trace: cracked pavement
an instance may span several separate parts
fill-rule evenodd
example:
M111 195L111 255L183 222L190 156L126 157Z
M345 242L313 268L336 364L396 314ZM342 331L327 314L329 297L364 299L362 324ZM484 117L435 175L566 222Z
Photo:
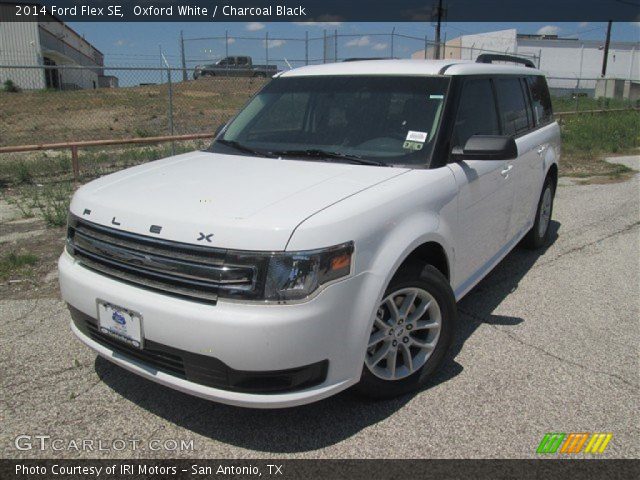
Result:
M640 451L639 370L640 174L619 184L558 187L554 215L554 243L543 253L516 249L459 304L460 316L456 340L444 369L428 389L393 401L365 402L346 392L316 404L287 410L261 411L234 408L197 399L144 380L99 358L75 340L68 327L69 315L59 299L0 300L0 426L0 447L3 458L70 457L140 457L233 458L275 457L396 458L535 457L535 450L545 432L612 432L614 437L602 457L638 458ZM142 440L139 449L92 451L16 450L13 439L19 434L42 435L69 440ZM193 441L193 451L152 451L144 446L149 439Z

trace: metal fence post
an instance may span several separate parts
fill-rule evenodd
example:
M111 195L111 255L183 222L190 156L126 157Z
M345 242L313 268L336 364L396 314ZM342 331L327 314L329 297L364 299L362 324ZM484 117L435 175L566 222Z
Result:
M268 71L269 55L269 33L268 30L265 34L265 75L266 77Z
M393 58L394 58L394 43L395 31L395 27L393 27L392 30L391 34L390 49L390 57Z
M78 149L77 145L72 145L71 148L72 161L72 165L74 181L76 184L79 180L79 172L80 168L79 166Z
M542 51L543 50L539 49L538 62L538 66L537 66L539 70L541 67L541 59Z
M326 53L327 47L327 37L326 30L323 30L323 64L325 64L327 60L327 51Z
M181 62L183 73L183 81L186 82L188 78L187 75L186 62L184 44L184 39L183 32L181 29L180 33L180 37L181 57Z
M338 31L336 28L334 31L334 61L337 62L338 62Z
M308 31L305 31L305 65L308 65L309 63L309 38Z
M228 58L229 55L228 48L229 43L228 30L225 30L225 58Z
M168 91L168 119L169 133L172 137L174 134L174 130L173 107L173 94L171 73L171 69L167 66ZM175 142L172 140L171 145L172 156L176 154L175 147Z
M427 57L428 43L428 39L426 35L425 34L424 43L424 58L426 61Z

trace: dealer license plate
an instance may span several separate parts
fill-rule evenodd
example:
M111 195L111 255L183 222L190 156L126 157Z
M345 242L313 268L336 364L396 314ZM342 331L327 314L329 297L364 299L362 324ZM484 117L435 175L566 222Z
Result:
M98 324L100 332L104 334L112 337L122 342L139 349L143 348L142 316L138 313L100 300L97 301L98 311Z

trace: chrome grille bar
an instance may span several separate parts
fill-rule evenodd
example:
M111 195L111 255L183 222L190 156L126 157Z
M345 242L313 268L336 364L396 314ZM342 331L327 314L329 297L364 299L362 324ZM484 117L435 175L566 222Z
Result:
M123 232L83 221L73 217L70 221L67 241L68 249L80 263L93 270L138 286L171 294L209 302L217 301L219 289L231 288L235 290L250 291L256 287L258 276L258 268L252 265L230 265L225 263L226 250L194 246Z

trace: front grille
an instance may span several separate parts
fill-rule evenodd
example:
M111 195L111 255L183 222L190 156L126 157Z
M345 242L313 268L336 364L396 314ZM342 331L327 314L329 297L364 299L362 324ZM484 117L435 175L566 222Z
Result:
M224 390L248 393L279 393L295 391L321 384L326 379L328 368L328 360L296 368L276 371L242 371L233 369L217 358L185 351L145 339L144 349L137 349L100 332L96 320L71 306L68 306L75 326L85 335L114 352L126 358L132 359L153 369L202 385Z
M83 221L74 217L70 220L67 242L69 252L86 267L101 273L135 285L173 295L212 303L216 303L220 289L231 289L235 292L255 292L259 275L257 266L249 265L229 265L226 260L227 251L222 249L209 248L168 241L125 232Z

